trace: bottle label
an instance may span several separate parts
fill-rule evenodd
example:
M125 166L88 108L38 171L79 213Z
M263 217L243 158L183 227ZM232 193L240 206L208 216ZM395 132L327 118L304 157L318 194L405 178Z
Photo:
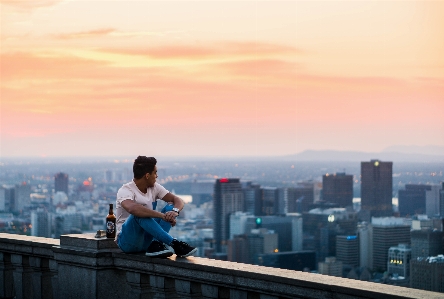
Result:
M113 234L115 231L115 223L112 221L107 221L106 228L107 226L107 233L109 234Z

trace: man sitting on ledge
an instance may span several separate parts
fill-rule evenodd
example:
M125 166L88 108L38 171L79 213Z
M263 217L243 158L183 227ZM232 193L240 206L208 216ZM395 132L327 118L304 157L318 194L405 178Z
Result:
M157 177L157 160L153 157L139 156L134 162L133 167L134 179L120 188L117 193L116 208L116 222L117 230L116 241L119 247L123 252L128 253L141 252L146 251L146 255L152 257L169 257L174 253L164 245L168 245L174 252L177 256L186 257L195 253L197 249L188 245L187 243L175 239L168 233L170 228L176 224L176 219L185 204L182 199L170 193L161 185L156 182ZM168 203L160 212L156 211L157 202L158 198Z

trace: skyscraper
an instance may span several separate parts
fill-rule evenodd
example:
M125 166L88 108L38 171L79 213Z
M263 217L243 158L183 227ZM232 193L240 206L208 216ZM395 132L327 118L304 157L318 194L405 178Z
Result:
M373 247L373 269L382 272L387 270L388 249L399 244L410 244L410 225L406 223L404 218L386 217L388 218L372 218L373 236L372 249Z
M444 233L443 231L428 229L424 229L420 230L411 230L411 241L412 259L416 259L419 257L427 258L426 257L438 255L443 253L444 247Z
M7 211L6 208L7 207L6 202L6 189L0 186L0 212L3 212Z
M279 211L279 197L278 188L274 187L261 187L260 190L260 197L256 198L255 209L255 216L264 216L277 215Z
M426 210L426 191L431 189L431 185L411 184L405 184L405 190L398 190L398 196L399 212L401 216L405 216L409 215L411 216L417 214L424 214Z
M411 249L408 244L399 244L398 246L394 246L389 248L388 257L387 270L389 274L396 274L403 277L410 277L410 271Z
M55 175L55 192L62 191L60 192L65 192L66 195L68 195L68 175L60 172Z
M260 263L259 259L259 255L266 253L270 253L277 252L278 242L278 235L274 231L265 229L264 227L259 229L252 229L248 235L247 233L249 263L259 265Z
M15 186L14 195L14 200L13 211L22 213L25 206L30 204L31 186L25 182L22 182L22 183Z
M303 222L304 242L303 246L304 250L315 250L319 261L324 260L325 257L336 255L336 235L356 235L357 223L356 213L343 208L335 208L325 209L317 208L303 214Z
M442 184L440 194L439 207L439 211L440 215L443 220L443 228L442 228L444 231L444 182L442 182Z
M369 162L361 162L361 207L362 215L364 215L365 220L369 221L373 217L387 217L391 216L393 212L392 205L392 172L393 162L384 162L377 160L372 160Z
M332 276L342 277L342 273L343 265L342 261L338 261L337 262L336 257L326 257L324 262L319 262L318 265L318 270L319 274L327 275Z
M440 197L441 185L431 185L431 189L426 191L426 212L427 216L432 217L439 216L440 212Z
M247 236L248 235L245 234L241 235L237 235L235 236L231 239L227 241L227 260L232 262L243 263L249 263L248 240Z
M323 200L327 202L334 203L338 204L340 208L341 207L353 206L353 175L347 175L344 173L337 173L332 175L328 174L323 175Z
M258 222L260 222L260 227L265 228L269 230L273 230L279 236L278 241L278 245L277 249L281 252L288 251L301 251L303 247L302 244L303 240L302 223L302 218L300 214L293 213L295 214L290 214L275 216L262 216L258 217L254 216L248 216L246 223L246 233L258 227Z
M2 187L4 191L4 204L5 212L10 212L14 211L15 192L15 186L8 186L4 185Z
M427 290L437 292L444 292L444 255L440 255L436 256L424 258L411 259L411 269L410 286L411 288Z
M31 216L31 222L32 226L31 233L32 236L45 237L51 237L51 215L46 211L43 209L39 208L35 211L32 211Z
M307 185L305 186L301 186L289 188L286 189L287 195L287 209L288 213L299 213L308 212L312 206L314 202L314 189L313 185L311 186Z
M226 253L226 242L229 238L230 234L229 229L229 219L231 213L238 211L243 211L244 207L244 195L239 178L222 178L216 180L214 187L214 201L213 205L214 215L214 236L216 244L215 245L216 252L221 253Z
M253 216L255 213L255 207L256 203L260 197L261 193L260 186L259 184L254 184L250 181L242 184L243 185L243 189L245 202L245 211L252 214Z
M231 213L230 218L230 232L229 239L231 239L235 237L235 235L242 235L246 233L247 233L247 222L249 218L254 218L254 216L250 213L241 212L237 212Z
M359 266L359 238L355 235L341 235L336 237L336 256L337 260L342 261L344 266L348 266L352 268Z
M359 266L365 268L373 268L373 259L372 261L373 254L373 250L372 246L373 242L373 229L371 225L367 222L363 222L358 225L358 229L359 251Z

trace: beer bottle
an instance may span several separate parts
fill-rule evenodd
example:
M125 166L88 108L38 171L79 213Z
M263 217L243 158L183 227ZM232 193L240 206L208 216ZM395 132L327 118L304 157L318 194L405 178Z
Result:
M113 213L113 204L109 204L109 213L107 217L106 218L106 237L109 238L115 238L116 234L116 218L114 214Z

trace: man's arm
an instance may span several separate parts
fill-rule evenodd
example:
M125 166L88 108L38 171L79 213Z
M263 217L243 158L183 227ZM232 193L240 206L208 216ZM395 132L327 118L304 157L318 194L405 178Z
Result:
M179 209L179 211L183 209L184 205L184 204L183 200L179 197L171 193L167 193L162 199L164 201L169 203L173 203L173 205L174 207Z
M183 200L179 197L171 193L167 193L162 199L164 201L170 203L172 203L174 207L179 209L180 212L183 209L184 205L184 204ZM178 213L174 211L170 211L166 213L165 212L166 218L166 220L171 222L174 221L175 221L175 219L178 215Z
M129 213L135 216L143 218L160 218L167 221L165 215L166 217L166 215L157 211L149 209L140 204L135 202L135 201L128 199L125 200L121 202L121 206Z

